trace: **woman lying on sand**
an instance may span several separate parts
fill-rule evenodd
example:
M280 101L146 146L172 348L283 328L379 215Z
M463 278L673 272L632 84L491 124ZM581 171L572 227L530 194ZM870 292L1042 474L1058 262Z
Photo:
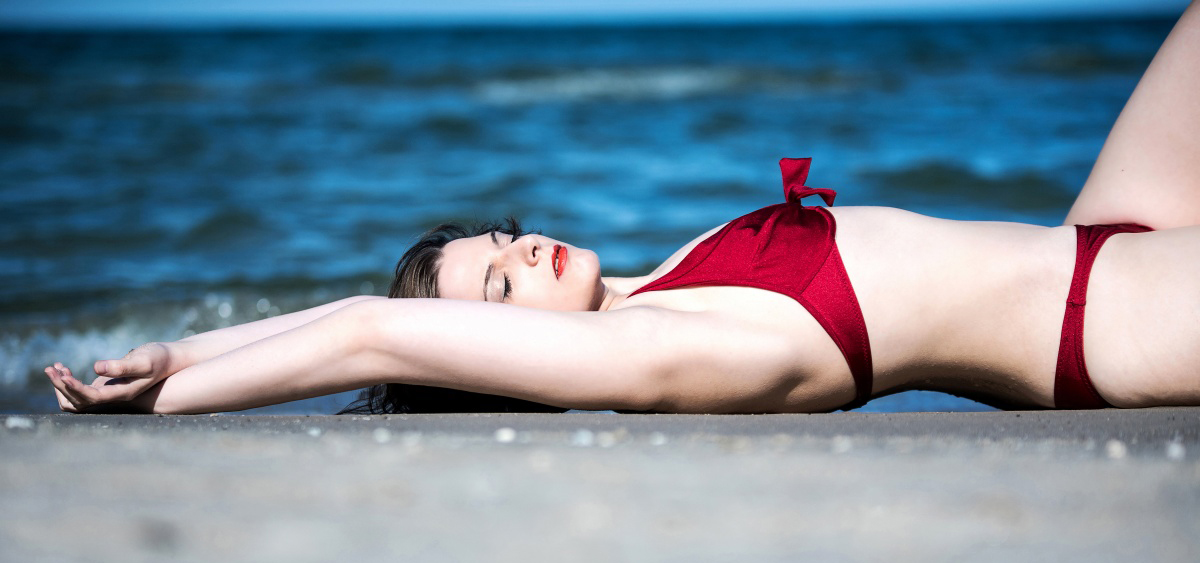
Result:
M940 390L1011 407L1089 408L1200 404L1200 103L1200 10L1189 6L1159 51L1113 128L1078 199L1061 227L942 220L891 208L804 206L799 199L816 194L832 205L834 192L805 187L808 160L782 160L787 203L766 207L702 234L645 277L603 278L595 253L518 228L490 226L471 232L447 225L430 232L400 260L389 298L362 296L167 343L147 343L121 359L95 362L97 381L85 386L62 363L46 368L63 410L77 412L116 406L145 412L188 413L236 410L372 386L353 412L609 409L636 411L719 413L810 412L855 407L874 397L911 389Z

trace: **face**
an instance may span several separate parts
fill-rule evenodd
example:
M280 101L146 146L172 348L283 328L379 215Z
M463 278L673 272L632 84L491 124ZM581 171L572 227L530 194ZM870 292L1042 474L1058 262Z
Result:
M598 309L604 296L598 257L594 252L562 243L538 234L526 234L515 239L509 234L493 232L488 234L451 241L444 246L438 281L439 296L447 298L500 302L536 308L563 311L585 311Z

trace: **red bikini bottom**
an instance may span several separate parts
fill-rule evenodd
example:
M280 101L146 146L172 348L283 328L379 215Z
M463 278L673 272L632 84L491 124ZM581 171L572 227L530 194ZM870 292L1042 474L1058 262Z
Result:
M1091 381L1085 364L1083 339L1084 333L1084 313L1086 302L1086 292L1092 266L1101 247L1108 238L1114 234L1152 231L1149 227L1136 224L1117 224L1113 225L1076 225L1077 241L1076 264L1067 300L1055 377L1054 396L1055 407L1062 409L1092 409L1112 407L1096 390Z

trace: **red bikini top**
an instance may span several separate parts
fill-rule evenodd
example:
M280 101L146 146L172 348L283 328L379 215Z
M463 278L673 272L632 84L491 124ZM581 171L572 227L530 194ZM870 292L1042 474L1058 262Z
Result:
M872 363L870 346L864 318L835 243L836 222L826 208L802 205L800 199L817 194L831 207L837 193L832 190L805 187L811 158L784 159L780 162L787 203L768 206L733 220L716 233L701 242L670 272L629 294L696 286L746 286L772 291L794 298L816 319L834 341L846 359L857 390L855 400L842 409L858 408L870 399L872 384Z

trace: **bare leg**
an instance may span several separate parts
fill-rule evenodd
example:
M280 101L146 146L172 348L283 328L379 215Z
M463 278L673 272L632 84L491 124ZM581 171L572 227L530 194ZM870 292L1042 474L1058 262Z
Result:
M1174 227L1200 225L1200 9L1194 1L1185 11L1161 47L1124 108L1110 133L1083 189L1066 218L1064 224L1140 223L1159 230Z

